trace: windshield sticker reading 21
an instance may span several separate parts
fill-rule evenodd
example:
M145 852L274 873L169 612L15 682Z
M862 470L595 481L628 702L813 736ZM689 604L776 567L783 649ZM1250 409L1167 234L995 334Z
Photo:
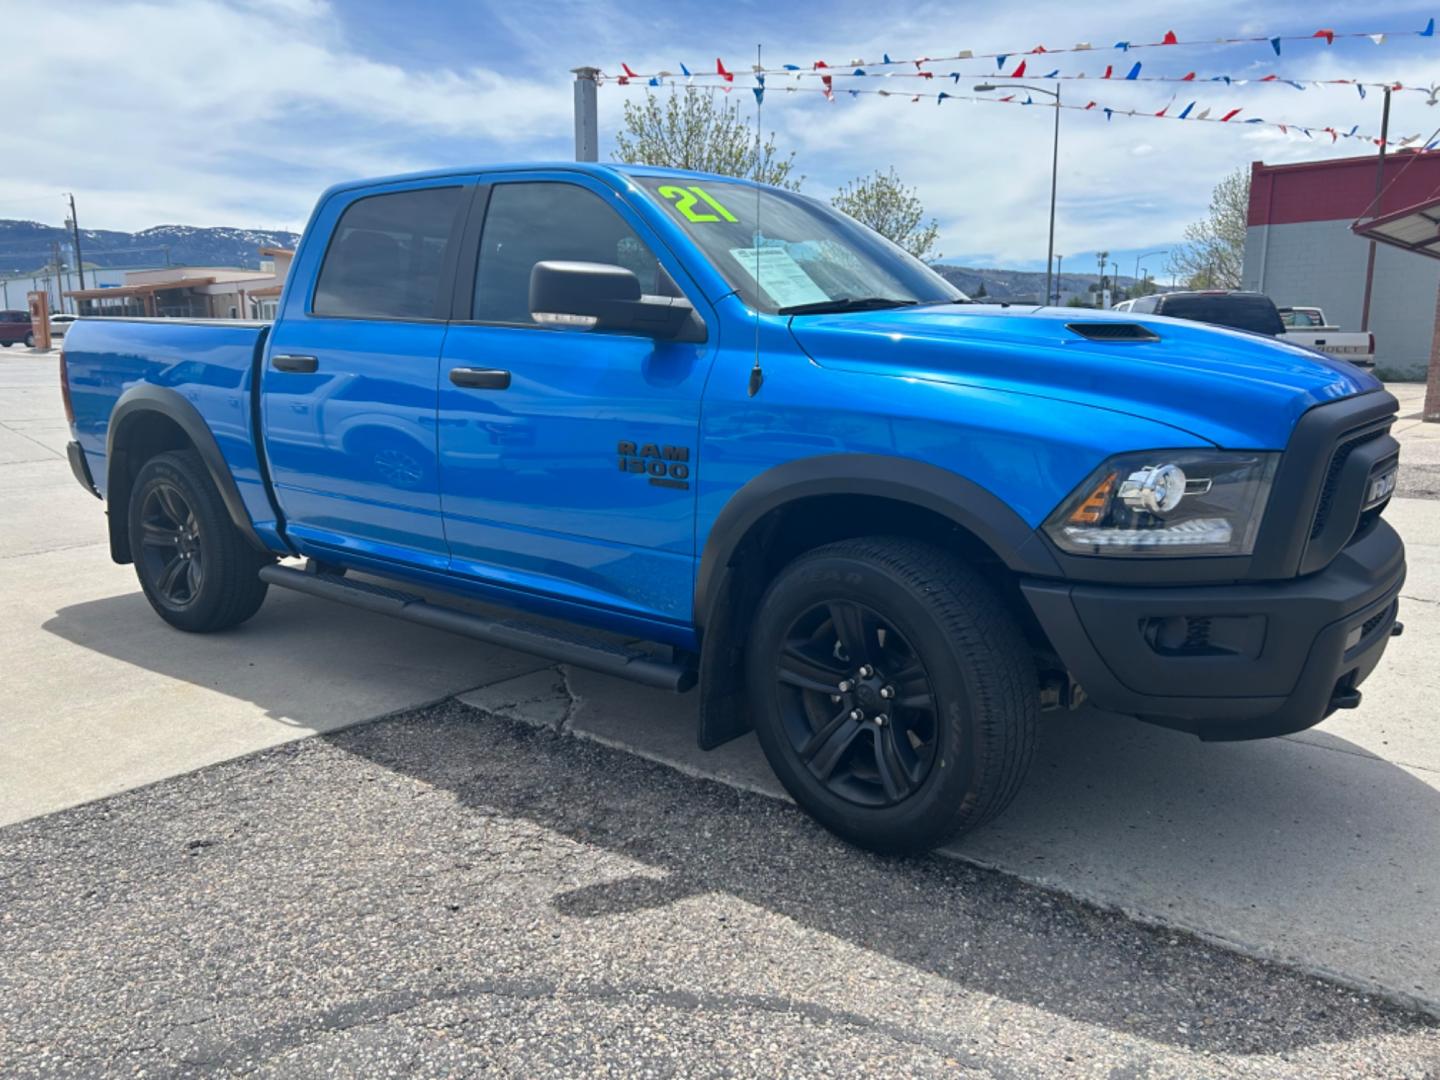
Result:
M658 194L665 199L673 201L677 210L690 222L703 223L724 221L733 223L739 220L719 202L699 186L683 187L667 185L658 188ZM711 214L695 208L698 201L702 201L716 212Z

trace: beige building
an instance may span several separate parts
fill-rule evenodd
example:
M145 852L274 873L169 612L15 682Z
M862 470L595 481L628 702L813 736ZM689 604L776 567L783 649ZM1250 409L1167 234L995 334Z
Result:
M260 248L261 270L218 267L177 267L126 272L122 285L65 292L74 302L77 314L90 316L179 317L233 319L273 319L294 252L288 248Z

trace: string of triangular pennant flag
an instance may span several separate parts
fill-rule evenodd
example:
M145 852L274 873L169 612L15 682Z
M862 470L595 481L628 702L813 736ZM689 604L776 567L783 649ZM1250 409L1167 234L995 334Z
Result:
M1431 18L1418 30L1394 31L1339 31L1329 28L1320 28L1308 33L1181 40L1173 30L1166 31L1158 41L1119 40L1110 46L1097 46L1087 41L1064 47L1049 47L1039 44L1029 49L1019 48L990 52L961 49L949 54L896 59L884 52L879 59L853 58L844 62L819 60L807 65L789 63L774 67L753 66L754 74L779 75L812 72L828 78L846 71L904 67L914 67L923 78L930 64L993 58L1001 70L1010 58L1052 54L1083 53L1108 48L1127 53L1133 50L1251 44L1267 44L1279 57L1286 42L1333 45L1337 40L1367 39L1376 45L1383 45L1392 38L1435 38L1435 19ZM719 77L728 83L734 80L734 74L718 59L713 76L706 65L680 65L679 75L688 80L698 76ZM604 73L603 77L624 83L673 78L678 73L667 71L637 73L622 63L622 74Z
M1424 135L1417 134L1383 140L1377 135L1360 131L1358 125L1343 129L1337 125L1316 125L1243 116L1244 107L1215 108L1193 100L1178 109L1178 97L1157 111L1117 107L1090 100L1083 103L1057 103L1049 100L1038 101L1028 94L1012 93L1001 96L973 95L942 90L917 92L899 90L846 87L839 93L853 97L872 95L915 103L930 102L940 105L948 101L1002 105L1032 106L1102 114L1108 122L1118 118L1146 118L1183 122L1262 126L1295 138L1361 141L1398 150L1409 149L1435 150L1440 147L1440 137L1426 142ZM818 93L833 101L837 96L832 88L787 84L778 89L784 93ZM752 91L758 101L763 101L768 91L762 73ZM729 89L720 84L694 85L695 90L715 92ZM658 85L679 85L673 78L666 78ZM626 83L630 88L649 87L647 83Z

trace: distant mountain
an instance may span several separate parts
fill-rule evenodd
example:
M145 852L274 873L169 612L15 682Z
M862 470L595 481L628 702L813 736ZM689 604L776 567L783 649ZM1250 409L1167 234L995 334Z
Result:
M87 266L122 267L184 265L259 268L258 249L263 246L294 248L300 236L293 232L222 227L200 227L181 225L161 225L133 233L109 230L81 230L82 256ZM0 219L0 274L29 273L52 262L52 245L58 242L62 259L69 266L75 259L69 230L36 222Z
M1045 291L1045 272L963 267L940 263L933 268L954 285L973 298L979 294L983 283L985 299L1000 302L1039 302ZM1089 288L1098 283L1098 275L1063 273L1059 279L1060 304L1076 296L1089 300L1094 298ZM1136 280L1132 277L1122 275L1117 279L1121 289L1128 289Z

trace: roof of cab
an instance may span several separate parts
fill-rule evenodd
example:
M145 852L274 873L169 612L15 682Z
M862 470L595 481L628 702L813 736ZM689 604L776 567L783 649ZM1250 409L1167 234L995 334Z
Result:
M331 186L323 193L322 200L333 193L413 181L471 175L546 170L566 171L607 178L623 178L631 176L658 176L708 180L719 180L755 187L754 180L675 168L623 163L600 163L565 161L541 161L484 165L455 166L401 174L344 181Z

